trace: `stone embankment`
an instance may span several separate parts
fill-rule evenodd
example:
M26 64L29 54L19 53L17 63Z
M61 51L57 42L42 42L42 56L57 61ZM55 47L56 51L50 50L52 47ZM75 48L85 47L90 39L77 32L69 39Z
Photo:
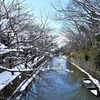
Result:
M87 62L83 60L79 60L75 58L70 58L70 61L74 63L87 72L95 78L99 80L100 82L100 71L96 69L90 61L87 61Z
M79 69L79 70L88 75L89 78L96 84L100 91L100 72L93 69L93 64L92 66L91 62L88 61L88 62L80 60L77 60L73 58L69 58L71 59L68 59L68 61Z

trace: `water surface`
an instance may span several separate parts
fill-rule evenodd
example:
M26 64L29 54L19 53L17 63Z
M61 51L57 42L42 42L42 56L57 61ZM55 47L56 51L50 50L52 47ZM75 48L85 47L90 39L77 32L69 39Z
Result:
M49 65L51 69L55 69L56 70L52 70L45 72L41 72L37 78L36 76L36 78L31 85L30 88L24 96L23 94L22 100L100 100L99 98L97 98L87 90L84 86L82 82L82 78L87 77L85 74L80 71L74 66L65 60L64 58L60 57L54 57L51 61L50 60L46 66L48 66Z

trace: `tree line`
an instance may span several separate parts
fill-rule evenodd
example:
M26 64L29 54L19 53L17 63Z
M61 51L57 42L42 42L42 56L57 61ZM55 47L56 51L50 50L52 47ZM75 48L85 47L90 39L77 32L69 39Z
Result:
M59 3L57 5L53 4L52 5L56 12L57 13L53 16L55 20L64 22L63 23L63 25L61 29L61 32L66 34L66 38L67 36L69 40L67 43L67 51L72 52L70 51L74 51L73 50L78 52L81 56L85 55L89 56L88 57L96 67L100 68L100 0L70 0L69 4L65 4Z
M5 84L2 90L0 90L0 98L6 98L6 99L14 93L14 98L16 98L18 92L18 96L23 93L20 93L19 89L17 90L17 87L20 86L20 89L23 85L24 87L23 83L25 84L31 77L35 78L37 75L43 69L40 67L44 67L44 65L48 62L46 62L49 56L54 52L55 52L54 49L56 45L56 43L53 43L54 38L56 37L51 34L55 31L49 26L48 18L49 20L49 15L45 13L45 17L44 19L42 14L41 14L38 19L34 14L34 9L31 9L27 3L23 0L0 0L0 74L2 74L4 72L11 72L12 76L11 77L17 73L15 72L19 72L21 74L18 76L16 76L16 78L12 80L13 81L8 84ZM32 78L30 83L31 83L33 79ZM15 91L16 89L16 92L13 91Z
M41 13L40 18L40 19L35 16L33 11L35 10L28 7L30 6L23 1L15 0L9 0L11 1L5 0L0 0L0 50L5 52L0 53L0 63L6 67L10 67L11 68L18 65L23 64L25 65L25 68L29 68L28 63L29 62L31 61L33 63L35 58L37 57L39 58L47 54L49 54L50 50L56 45L53 42L54 37L53 36L52 34L53 30L49 25L48 18L49 18L48 14L45 14L46 17L44 19ZM2 48L2 45L6 47ZM8 50L9 52L6 51Z

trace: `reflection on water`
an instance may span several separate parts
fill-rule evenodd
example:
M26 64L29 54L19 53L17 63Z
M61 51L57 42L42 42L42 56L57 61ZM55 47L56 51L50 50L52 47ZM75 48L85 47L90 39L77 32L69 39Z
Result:
M22 98L22 100L99 100L99 99L93 96L84 86L82 82L82 78L87 76L81 72L74 66L67 62L64 58L60 57L54 57L50 62L49 60L48 65L52 68L50 69L55 69L57 70L45 72L41 72L37 78L33 81L31 88L27 91L26 96L25 94ZM65 70L59 70L59 68L62 69L69 69L69 70L74 72L72 73L71 73ZM58 70L56 69L58 68Z

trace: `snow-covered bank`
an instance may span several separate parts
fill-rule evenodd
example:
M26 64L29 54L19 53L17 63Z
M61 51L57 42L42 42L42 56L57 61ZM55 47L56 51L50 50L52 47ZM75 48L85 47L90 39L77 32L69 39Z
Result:
M64 54L63 57L64 59L68 59L67 58Z
M20 84L13 93L11 98L10 96L7 100L12 100L12 99L13 95L15 99L16 97L16 100L19 100L23 93L25 93L25 89L26 90L28 86L33 80L41 70L47 61L46 61L43 63L39 66L38 65L37 71L36 69L33 73L33 76L31 73L30 78L28 77L20 83ZM17 95L17 92L21 93ZM32 75L32 76L31 77L31 75Z
M43 66L44 63L46 63L46 56L43 56L41 57L32 63L31 64L31 60L28 64L29 68L25 68L25 64L23 63L19 65L13 67L12 69L4 67L5 66L0 66L0 70L2 70L4 71L0 73L0 91L2 94L0 96L4 95L5 98L8 98L8 100L16 100L14 99L10 99L7 97L11 96L16 97L18 95L22 94L22 93L28 86L32 81L34 77L35 78L39 71L41 71L42 68L39 67ZM9 85L14 86L13 90L12 87L11 88L12 89L10 93L9 91L9 94L6 94L5 92L7 89L7 93L10 89L10 87ZM25 75L26 76L23 76L23 72ZM12 72L14 73L12 76ZM18 83L17 81L18 78ZM14 96L13 94L14 92ZM8 88L5 88L6 87ZM18 90L15 90L16 89ZM18 93L15 93L16 92Z
M17 72L13 75L11 75L11 72L5 71L1 73L0 74L0 90L1 90L13 81L16 77L20 75L20 72Z
M74 63L70 61L71 63L72 64L78 68L79 70L88 75L89 78L96 84L100 91L100 84L99 80L98 80L94 78L87 72Z

